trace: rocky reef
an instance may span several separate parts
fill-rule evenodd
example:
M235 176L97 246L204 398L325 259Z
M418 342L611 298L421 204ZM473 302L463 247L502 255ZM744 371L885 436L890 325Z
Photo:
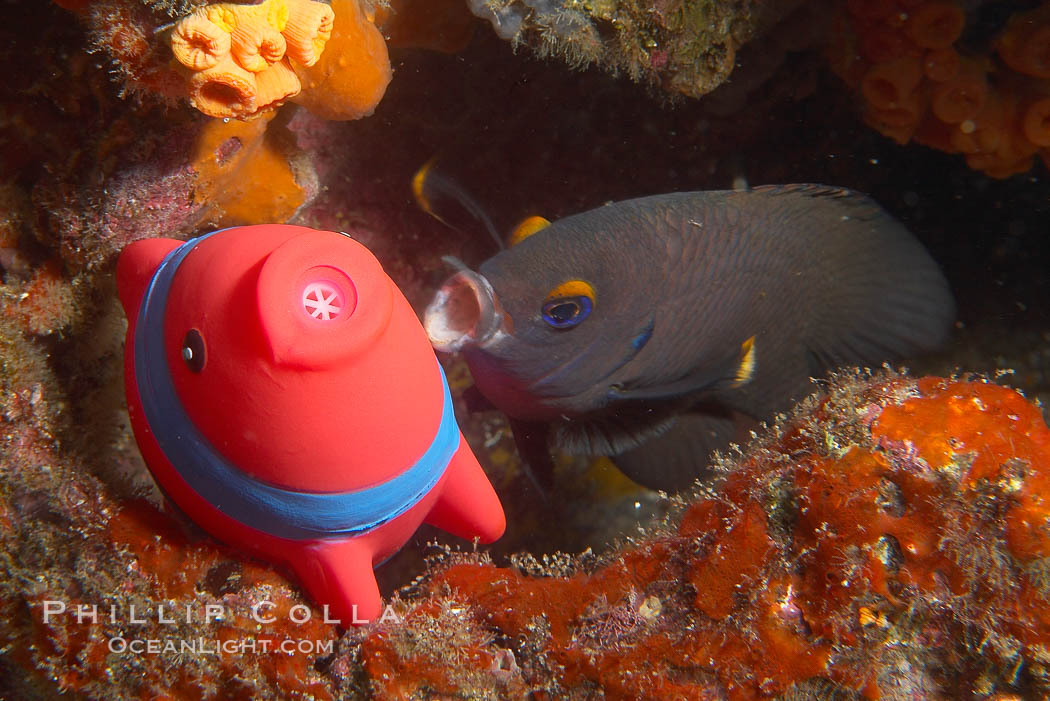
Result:
M561 0L468 0L472 12L490 23L499 36L516 44L527 45L542 56L557 56L573 67L596 64L609 71L625 74L634 80L660 86L672 94L696 97L709 93L725 81L735 66L738 51L746 42L778 22L800 3L793 0L773 2L742 2L619 0L576 2Z
M982 380L842 375L744 451L718 461L719 482L675 501L673 514L609 554L547 557L515 556L510 567L496 566L486 555L449 553L432 560L427 574L403 590L382 620L337 637L337 631L277 573L220 549L141 502L120 502L103 486L54 454L47 430L33 419L47 398L38 392L7 397L3 436L6 460L2 507L4 629L6 679L25 678L15 692L80 691L93 698L333 698L366 693L378 698L588 698L839 698L1031 698L1049 693L1050 594L1047 590L1050 434L1039 409L1014 391ZM126 653L154 640L155 655Z
M1045 463L1050 435L1038 409L1011 390L981 381L840 377L827 390L743 453L721 461L722 484L680 501L677 515L616 553L598 558L519 559L508 569L474 556L448 557L419 585L401 624L364 631L360 658L380 698L458 695L468 698L524 697L525 690L541 690L545 698L669 698L884 699L1037 698L1048 692L1047 644L1050 634L1046 571L1048 554Z

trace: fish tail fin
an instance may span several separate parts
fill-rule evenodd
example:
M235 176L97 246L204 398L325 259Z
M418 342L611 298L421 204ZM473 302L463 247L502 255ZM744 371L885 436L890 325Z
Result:
M903 225L867 196L852 191L815 185L775 187L774 193L789 193L808 199L810 208L820 208L824 222L814 222L827 232L817 244L821 259L823 289L807 346L818 362L818 371L843 365L880 364L889 359L909 357L936 350L946 341L955 318L955 304L948 282L940 268L922 244Z

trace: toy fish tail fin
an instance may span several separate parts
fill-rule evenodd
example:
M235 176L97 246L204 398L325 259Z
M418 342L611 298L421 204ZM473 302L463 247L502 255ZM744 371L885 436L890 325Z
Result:
M299 579L315 601L329 602L330 618L339 620L341 627L347 628L356 623L377 620L382 610L382 600L373 570L373 551L362 539L349 538L340 540L322 541L307 547L291 563Z
M437 501L425 519L427 523L467 540L477 538L483 543L490 543L502 536L506 526L505 516L499 500L482 468L461 435L460 447L452 458Z

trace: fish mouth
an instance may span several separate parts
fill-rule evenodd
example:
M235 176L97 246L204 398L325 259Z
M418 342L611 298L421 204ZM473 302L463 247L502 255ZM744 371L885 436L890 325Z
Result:
M502 309L491 285L484 276L467 268L460 263L461 269L445 281L425 310L423 324L431 343L436 350L446 352L456 352L467 346L483 347L503 332L509 319Z

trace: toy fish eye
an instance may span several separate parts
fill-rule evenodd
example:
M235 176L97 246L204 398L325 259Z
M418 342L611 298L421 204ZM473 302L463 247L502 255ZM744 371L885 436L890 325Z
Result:
M181 356L189 369L195 373L200 373L203 369L206 362L206 351L203 337L199 331L195 329L190 329L185 335L181 351Z

